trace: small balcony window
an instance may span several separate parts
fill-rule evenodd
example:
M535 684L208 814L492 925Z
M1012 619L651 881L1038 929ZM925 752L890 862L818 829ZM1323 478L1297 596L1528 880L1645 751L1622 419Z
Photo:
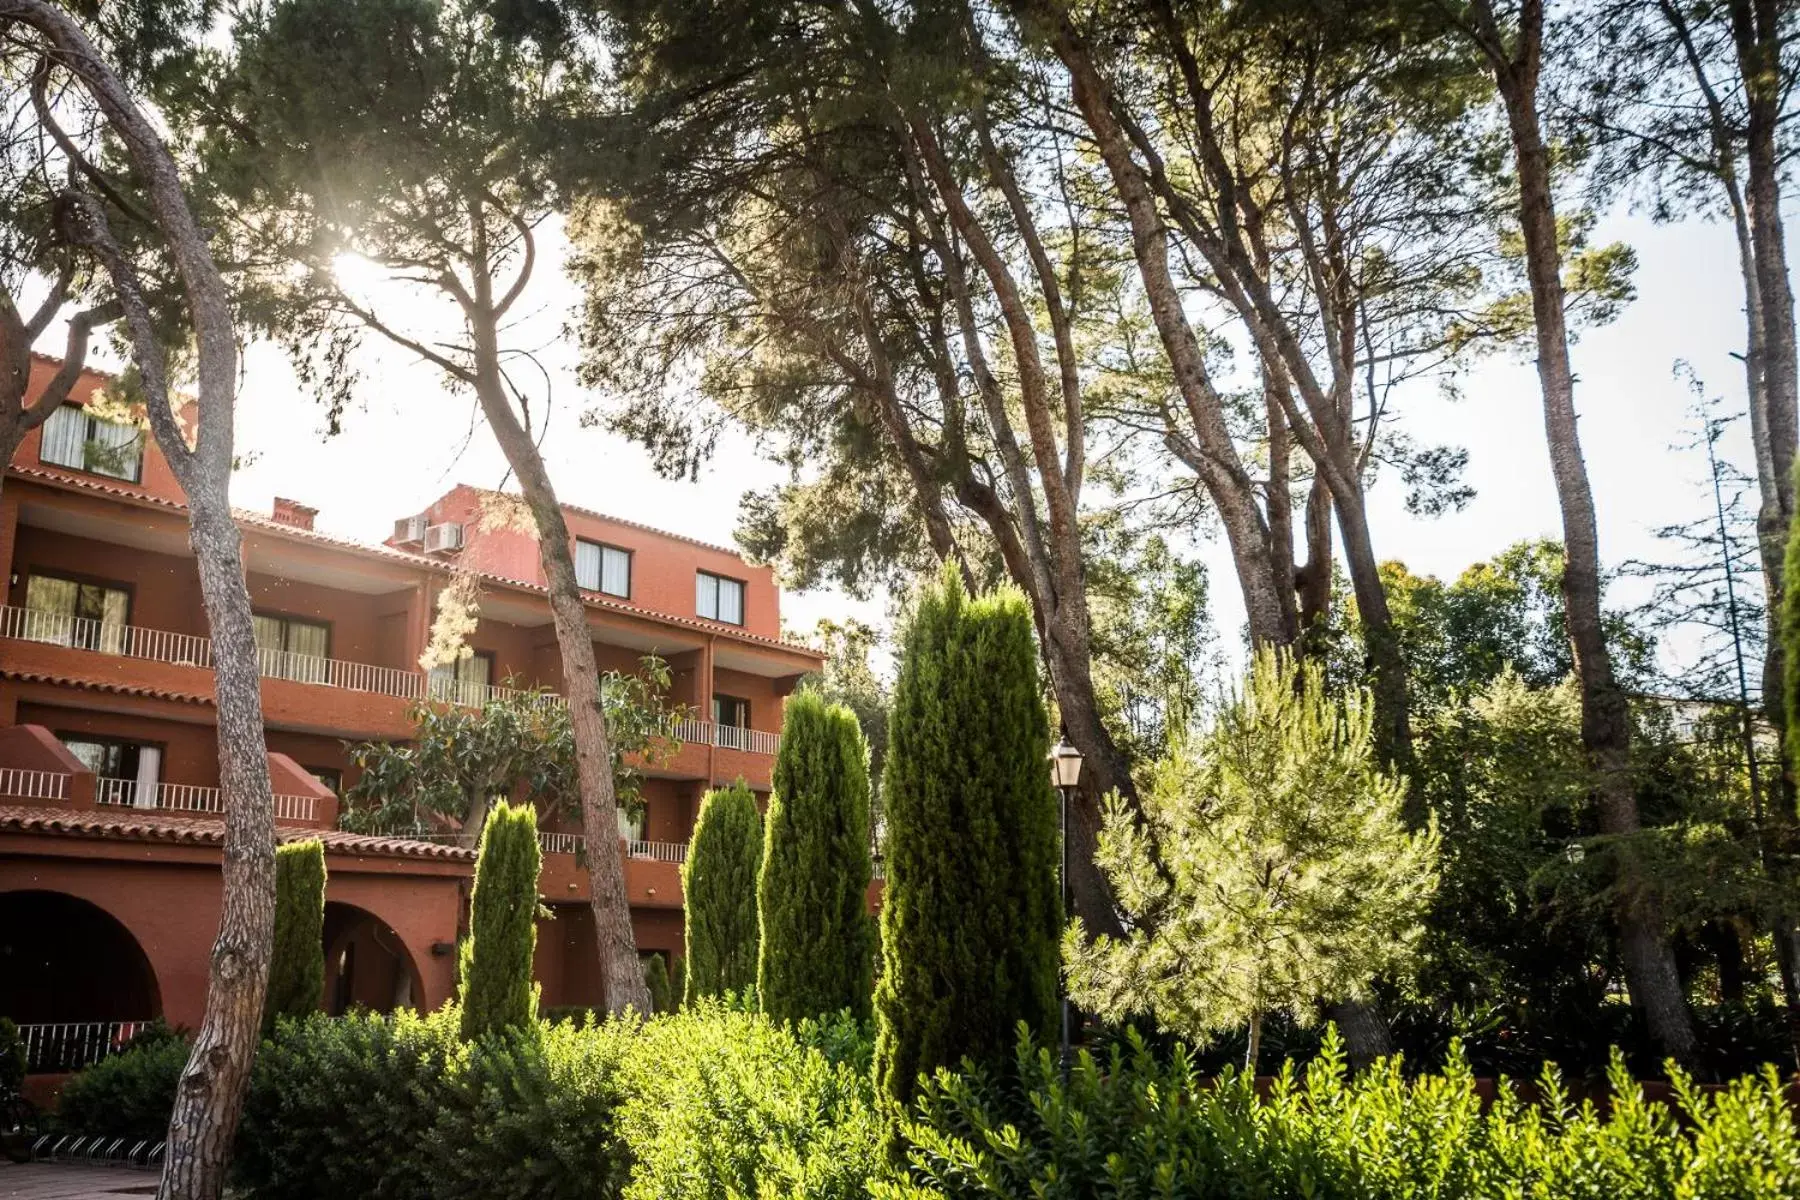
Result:
M745 622L745 584L740 581L702 571L697 573L697 609L699 617L742 626Z
M329 624L279 615L258 613L252 616L261 674L267 677L313 683L328 683L329 663Z
M469 707L481 707L489 697L494 668L494 656L488 652L475 651L450 663L434 665L429 672L428 686L432 698Z
M115 654L124 652L130 600L129 592L120 587L34 573L27 580L24 613L20 616L22 637L31 640Z
M141 482L145 432L134 424L114 422L91 416L83 406L65 403L51 414L43 426L39 457L42 462L133 482Z
M149 808L157 807L161 751L159 746L120 739L83 734L63 734L60 739L73 756L97 776L96 800L102 804Z
M622 598L630 598L632 554L627 550L577 538L575 562L578 587Z

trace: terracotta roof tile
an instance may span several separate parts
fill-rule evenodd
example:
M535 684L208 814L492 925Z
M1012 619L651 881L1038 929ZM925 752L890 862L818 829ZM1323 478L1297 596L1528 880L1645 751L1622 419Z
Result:
M0 668L0 677L25 682L53 684L128 696L158 698L210 706L216 703L213 696L153 687L84 679L52 673Z
M146 813L128 809L84 811L30 807L0 806L0 832L40 833L48 835L215 847L224 843L224 824L218 819ZM282 827L277 830L278 839L287 842L318 838L332 854L429 859L456 862L474 862L476 851L460 846L334 830Z

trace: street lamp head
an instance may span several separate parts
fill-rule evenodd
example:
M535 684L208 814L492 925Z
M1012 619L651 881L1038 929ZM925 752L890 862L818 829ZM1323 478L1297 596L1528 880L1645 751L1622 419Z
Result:
M1049 757L1053 784L1060 788L1073 788L1078 786L1083 763L1083 757L1079 750L1070 743L1065 734L1051 750Z

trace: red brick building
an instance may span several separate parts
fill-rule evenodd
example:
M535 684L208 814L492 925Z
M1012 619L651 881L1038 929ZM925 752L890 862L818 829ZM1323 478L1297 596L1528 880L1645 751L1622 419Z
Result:
M82 1056L81 1040L117 1038L110 1025L162 1018L177 1026L198 1024L219 903L219 799L210 647L181 492L150 437L87 412L103 377L90 373L64 408L22 444L0 490L0 906L0 1014L32 1027L40 1066ZM338 789L353 780L346 742L408 738L413 701L477 704L504 685L560 690L561 673L534 535L482 516L483 492L464 486L401 518L386 545L353 544L313 530L313 508L278 499L271 514L239 514L264 676L262 698L281 837L323 836L328 854L326 1006L436 1006L449 997L473 854L450 844L353 835L337 829ZM650 652L671 664L672 700L690 708L677 756L649 773L642 825L621 830L620 845L640 949L673 952L681 945L680 865L703 790L741 777L766 793L786 695L821 662L814 650L780 641L779 592L769 572L724 549L572 507L567 513L600 667L630 671ZM545 1005L599 1004L600 994L578 835L547 831L542 896L555 917L540 927L537 967ZM427 674L418 667L440 593L456 568L477 574L482 587L473 658Z

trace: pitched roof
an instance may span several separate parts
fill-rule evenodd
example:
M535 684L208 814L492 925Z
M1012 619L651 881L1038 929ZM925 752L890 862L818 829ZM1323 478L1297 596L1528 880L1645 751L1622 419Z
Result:
M225 840L222 820L115 809L84 811L32 807L0 806L0 833L38 833L43 835L199 846L221 846ZM335 830L277 827L277 838L284 843L319 838L331 854L425 859L469 863L475 860L475 851L461 846Z
M213 696L161 688L80 678L53 673L0 668L0 677L31 683L46 683L127 696L157 698L210 706L216 703Z

